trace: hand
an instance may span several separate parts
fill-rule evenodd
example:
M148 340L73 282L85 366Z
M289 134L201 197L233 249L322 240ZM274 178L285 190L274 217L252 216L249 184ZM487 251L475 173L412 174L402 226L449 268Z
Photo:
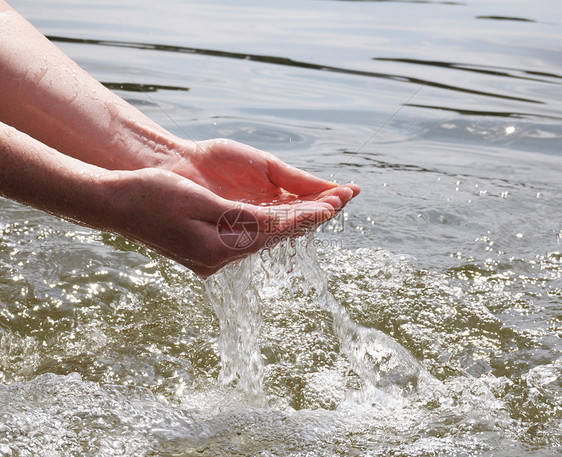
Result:
M190 179L224 198L235 201L242 201L257 204L281 204L296 200L311 201L329 201L330 196L339 197L344 205L361 190L354 184L339 186L335 183L323 180L287 164L271 154L231 140L215 139L191 144L187 162L181 161L168 165L169 169ZM333 201L339 207L339 202Z
M179 174L160 168L144 168L133 170L108 170L71 158L0 122L0 194L90 227L116 233L143 244L191 269L204 278L228 263L260 249L273 238L295 236L333 216L354 193L347 187L330 188L309 200L294 200L273 207L230 200ZM263 174L257 173L254 179L266 182ZM222 186L223 194L229 195L229 186ZM277 186L271 183L267 188L272 192ZM289 167L290 173L302 173ZM246 235L241 243L239 235ZM310 177L313 184L317 178Z
M109 211L105 224L113 231L142 244L188 267L201 277L207 277L232 261L257 251L267 245L270 240L299 235L312 226L324 222L333 216L353 195L353 188L331 185L329 189L308 200L294 200L289 204L278 204L273 212L271 207L229 200L200 185L173 172L154 168L138 170L110 172L104 179L104 190L110 200L107 204ZM232 244L230 236L242 233L246 234L249 244ZM231 186L222 186L223 195L227 195ZM236 185L233 191L237 196L240 189ZM273 191L275 185L270 183L269 190ZM311 184L319 178L310 177ZM266 179L258 173L256 179ZM295 169L289 167L291 176ZM236 220L229 218L233 214ZM297 170L298 174L305 173Z
M0 30L0 94L0 120L15 128L0 126L0 161L0 194L98 229L112 231L144 244L192 269L201 276L208 276L232 260L258 250L270 240L299 235L329 219L360 191L357 185L339 186L301 171L262 151L228 140L192 142L177 138L103 86L54 46L30 24L0 0L0 12L3 21ZM245 234L251 242L241 244L225 242L229 234Z

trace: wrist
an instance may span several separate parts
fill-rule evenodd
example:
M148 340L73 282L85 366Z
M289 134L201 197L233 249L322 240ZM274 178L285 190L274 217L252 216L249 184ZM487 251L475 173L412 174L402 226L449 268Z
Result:
M119 170L136 170L144 168L159 168L171 170L179 166L189 163L196 148L195 142L181 139L144 117L134 118L121 115L113 125L109 133L109 141L105 155L112 158L112 163L106 163L108 169Z
M139 171L148 169L168 171L203 185L205 184L197 168L202 156L207 156L207 142L197 142L193 140L187 140L176 136L156 125L156 129L151 125L131 121L126 123L122 127L128 137L132 139L129 150L123 156L128 158L122 166L114 169L119 170Z

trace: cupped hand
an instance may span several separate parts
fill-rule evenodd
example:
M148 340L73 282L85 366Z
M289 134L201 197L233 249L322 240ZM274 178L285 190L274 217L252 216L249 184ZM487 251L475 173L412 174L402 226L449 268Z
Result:
M219 173L207 173L208 180L202 184L169 171L157 168L110 172L106 181L108 214L105 223L109 229L127 238L145 245L157 252L176 261L189 268L201 277L207 277L234 260L244 257L270 244L272 239L277 240L298 235L328 220L336 214L354 194L353 187L335 186L291 168L279 172L279 164L274 160L270 162L268 156L257 153L253 157L261 159L257 166L264 167L273 162L273 170L253 174L252 180L233 179L230 185L220 185ZM251 190L249 201L257 199L261 203L279 195L274 193L276 189L283 189L281 182L293 192L306 189L314 197L293 199L290 203L280 203L274 206L238 201L229 198L242 196L240 186L244 185ZM299 175L309 178L309 182L291 185L291 179ZM277 185L273 179L267 184L266 176L280 177ZM265 187L253 186L259 180ZM245 167L249 173L252 167Z
M170 163L169 169L188 178L227 200L247 202L255 204L278 205L296 201L330 202L334 196L334 204L341 208L361 191L356 184L339 185L314 176L307 172L288 165L273 155L244 144L224 139L216 139L190 143L188 159Z

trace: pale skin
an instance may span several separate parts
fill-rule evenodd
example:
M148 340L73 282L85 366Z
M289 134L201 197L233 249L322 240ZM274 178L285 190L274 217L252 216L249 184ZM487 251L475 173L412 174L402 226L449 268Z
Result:
M313 226L327 221L360 192L356 184L341 185L321 179L287 164L270 154L230 140L189 141L171 134L97 81L55 46L5 2L0 1L0 195L96 229L112 232L144 245L189 268L201 277L207 277L229 263L263 248L270 238L295 237ZM255 241L243 249L229 247L221 241L217 228L221 215L232 209L240 210L245 217L257 221ZM277 223L278 214L283 214L282 223Z

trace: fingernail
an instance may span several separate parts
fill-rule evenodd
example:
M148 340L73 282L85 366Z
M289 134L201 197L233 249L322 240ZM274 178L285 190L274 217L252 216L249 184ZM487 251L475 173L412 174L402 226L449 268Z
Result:
M352 182L350 183L344 184L344 186L348 188L352 192L352 196L351 198L358 195L361 191L360 187L356 184Z
M348 187L343 187L341 196L346 202L350 200L353 196L354 194L353 190Z

